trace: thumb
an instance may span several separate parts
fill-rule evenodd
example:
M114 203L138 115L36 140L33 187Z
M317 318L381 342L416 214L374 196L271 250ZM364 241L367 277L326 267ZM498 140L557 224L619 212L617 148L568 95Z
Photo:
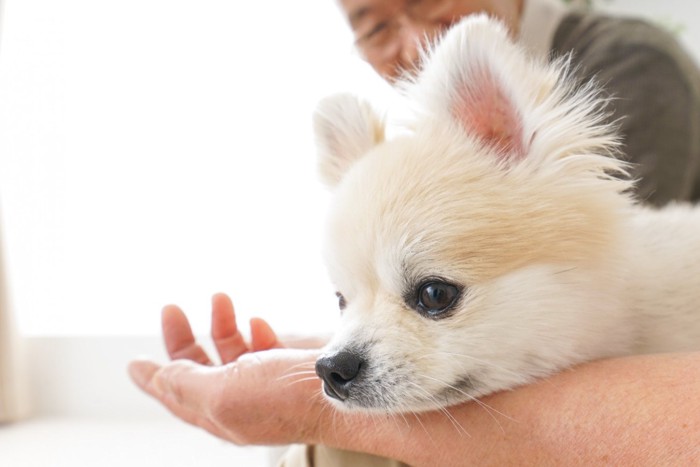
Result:
M213 390L219 386L217 380L221 373L214 368L198 364L188 360L177 360L161 366L146 360L135 360L129 364L129 373L133 381L144 391L160 401L170 409L178 412L182 410L192 411L198 413L206 413L208 406L212 403Z
M160 369L160 365L146 359L138 359L130 362L128 366L128 373L133 382L142 390L150 394L149 385L155 373Z
M204 409L212 406L211 391L219 385L214 380L216 376L212 367L199 365L189 360L178 360L162 366L148 360L133 360L128 367L128 371L131 378L138 387L159 401L172 413L190 424L198 426L223 439L227 439L226 435L210 420L208 412Z

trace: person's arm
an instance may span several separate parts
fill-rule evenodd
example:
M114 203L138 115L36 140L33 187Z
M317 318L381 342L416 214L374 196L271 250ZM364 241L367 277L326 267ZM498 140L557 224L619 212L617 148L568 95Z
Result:
M237 329L229 325L229 333L214 333L217 349L234 360L221 367L212 366L208 358L203 359L204 366L182 359L163 366L145 361L132 362L130 372L135 382L180 418L236 444L280 444L295 443L320 444L397 459L412 465L558 464L692 465L700 461L700 353L639 356L593 362L527 386L440 411L392 416L338 412L322 396L321 383L312 370L319 351L282 349L254 352L252 348L237 347L239 354L226 346L238 342ZM170 338L169 351L178 351L182 358L201 357L200 351L190 334L183 332L179 346ZM258 322L251 331L260 348L277 345L273 331Z
M336 412L321 397L321 384L316 378L289 375L312 368L316 353L294 350L272 350L245 360L239 368L206 368L193 363L175 362L160 369L144 363L132 365L132 372L138 384L181 418L237 444L273 444L296 443L317 444L393 458L415 466L454 465L698 465L700 457L700 354L672 354L630 357L590 363L534 384L440 411L392 416Z
M336 417L320 430L318 441L332 446L376 454L401 460L413 465L699 465L700 456L700 353L628 357L590 363L534 384L484 398L478 403L468 403L448 409L451 416L438 411L415 416L409 415L393 419L365 417Z

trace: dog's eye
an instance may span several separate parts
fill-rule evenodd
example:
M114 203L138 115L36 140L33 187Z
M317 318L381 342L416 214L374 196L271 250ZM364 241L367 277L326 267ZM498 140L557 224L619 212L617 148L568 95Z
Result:
M432 317L436 316L450 309L457 300L460 292L457 286L445 282L437 281L431 281L423 284L419 287L417 297L417 305L418 309Z
M345 309L346 305L346 302L344 297L340 292L336 292L336 296L338 297L338 306L341 311Z

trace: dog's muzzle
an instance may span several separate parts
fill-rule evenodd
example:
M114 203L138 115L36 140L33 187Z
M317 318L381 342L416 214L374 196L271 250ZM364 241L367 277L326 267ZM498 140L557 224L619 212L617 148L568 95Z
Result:
M359 374L365 364L364 360L354 352L342 351L330 356L324 356L318 359L315 367L317 375L324 381L323 389L328 396L344 402L350 395L351 389L357 381Z

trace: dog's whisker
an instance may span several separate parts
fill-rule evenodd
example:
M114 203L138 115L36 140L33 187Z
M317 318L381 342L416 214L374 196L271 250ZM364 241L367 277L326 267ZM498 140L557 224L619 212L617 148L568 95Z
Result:
M463 433L468 436L471 437L471 436L462 426L450 412L443 405L439 403L436 398L423 388L419 385L417 383L411 382L412 386L416 387L419 390L426 394L428 400L435 404L436 408L444 414L453 425L457 431Z
M315 362L304 362L296 364L295 364L288 367L287 370L290 371L296 370L303 371L314 371L315 369Z
M304 362L292 365L288 368L291 370L294 369L307 367L308 369L313 370L315 367L315 362L311 361L313 362Z
M400 432L401 428L397 419L398 418L396 413L390 413L386 415L388 416L386 417L390 418L396 427L396 430Z
M296 384L298 384L309 381L316 381L319 379L316 377L309 377L305 378L300 379L287 382L286 387L290 387Z
M411 413L422 428L426 434L431 443L434 447L437 446L437 445L434 439L428 430L425 426L421 419L420 413L411 410L410 414Z
M309 370L305 370L303 371L299 371L285 374L277 378L277 381L285 379L296 376L305 375L316 375L315 371Z
M402 417L403 420L406 427L408 428L410 426L407 419L406 418L405 414L402 412L397 413Z
M450 388L453 390L462 394L469 399L473 401L485 410L498 425L502 432L505 433L505 430L499 420L495 417L494 413L499 415L509 420L510 421L518 423L516 419L513 418L508 415L501 412L489 405L480 400L480 399L469 394L465 391L450 384L435 378L430 377L426 375L419 375L425 378L433 380Z

